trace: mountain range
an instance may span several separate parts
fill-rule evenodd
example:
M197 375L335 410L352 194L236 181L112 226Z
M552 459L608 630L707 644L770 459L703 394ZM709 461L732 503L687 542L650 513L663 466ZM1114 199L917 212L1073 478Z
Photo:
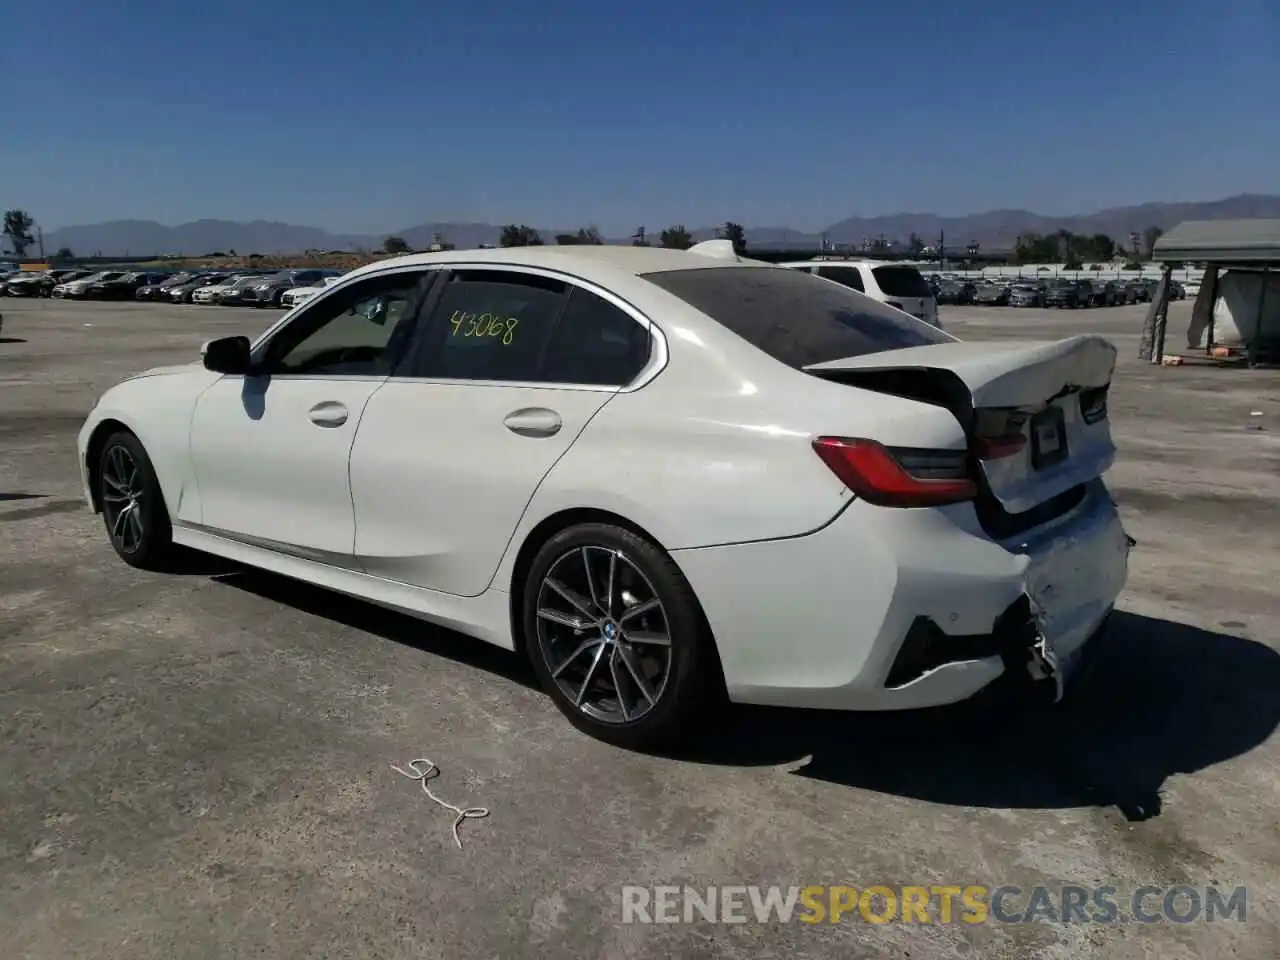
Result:
M1125 244L1130 232L1155 227L1166 230L1185 220L1280 217L1280 195L1244 194L1210 202L1150 203L1073 216L1049 216L1022 210L999 210L950 218L926 213L905 213L876 217L851 217L836 222L819 234L782 227L746 227L748 246L760 249L817 248L824 234L827 242L856 245L867 239L906 240L914 232L928 245L943 235L948 247L977 243L987 250L1011 249L1019 235L1030 233L1049 234L1063 229L1079 234L1104 233ZM170 227L148 220L123 220L54 229L43 235L46 254L66 247L79 256L201 255L213 252L280 254L319 250L370 250L380 248L389 234L403 238L411 249L426 249L437 235L461 249L497 243L502 226L485 223L429 222L381 235L334 233L319 228L268 221L237 222L205 219ZM550 244L557 233L576 232L577 227L538 230L544 241ZM690 230L696 241L713 237L715 227ZM652 242L657 242L661 227L648 230ZM630 238L617 238L606 242L630 242Z

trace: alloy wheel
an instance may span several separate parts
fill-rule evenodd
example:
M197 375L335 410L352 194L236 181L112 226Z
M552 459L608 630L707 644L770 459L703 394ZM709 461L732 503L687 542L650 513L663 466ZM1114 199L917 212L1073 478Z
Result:
M122 552L129 554L135 553L143 544L145 529L142 514L144 502L143 475L132 454L122 445L117 444L110 447L105 456L101 471L102 483L102 505L110 535Z
M634 722L648 714L661 700L671 674L672 652L669 619L655 589L636 564L619 549L587 545L566 552L551 565L540 586L536 609L538 646L551 677L562 694L584 714L598 722L617 724Z

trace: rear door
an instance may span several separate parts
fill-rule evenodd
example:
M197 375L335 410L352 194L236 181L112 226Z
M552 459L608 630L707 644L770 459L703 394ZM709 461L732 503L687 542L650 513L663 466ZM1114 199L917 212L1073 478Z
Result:
M351 456L351 488L356 520L356 555L361 566L372 575L456 595L475 596L487 590L518 523L538 485L600 408L647 364L651 343L647 322L602 292L538 270L455 269L438 288L438 296L408 368L380 388L368 402Z

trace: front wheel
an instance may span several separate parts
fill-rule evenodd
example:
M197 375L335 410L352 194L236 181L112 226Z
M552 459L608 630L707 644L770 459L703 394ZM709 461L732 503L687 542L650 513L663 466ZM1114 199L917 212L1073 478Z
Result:
M171 566L177 551L172 539L172 530L166 504L151 462L140 441L131 433L121 430L108 438L101 451L97 474L99 502L111 545L119 557L128 564L141 569L162 570Z
M536 554L524 586L522 621L527 650L540 681L558 707L581 730L604 741L631 748L648 748L670 743L701 707L716 700L713 683L718 674L713 647L692 589L672 559L655 544L629 530L611 524L591 523L570 527L551 538Z

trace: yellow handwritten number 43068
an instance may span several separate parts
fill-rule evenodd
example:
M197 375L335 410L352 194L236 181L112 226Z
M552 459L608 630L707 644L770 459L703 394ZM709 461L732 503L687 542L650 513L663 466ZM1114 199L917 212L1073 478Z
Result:
M513 341L515 331L518 325L518 319L514 317L503 317L487 313L479 314L454 311L450 319L453 328L451 336L500 338L501 345L510 345Z

